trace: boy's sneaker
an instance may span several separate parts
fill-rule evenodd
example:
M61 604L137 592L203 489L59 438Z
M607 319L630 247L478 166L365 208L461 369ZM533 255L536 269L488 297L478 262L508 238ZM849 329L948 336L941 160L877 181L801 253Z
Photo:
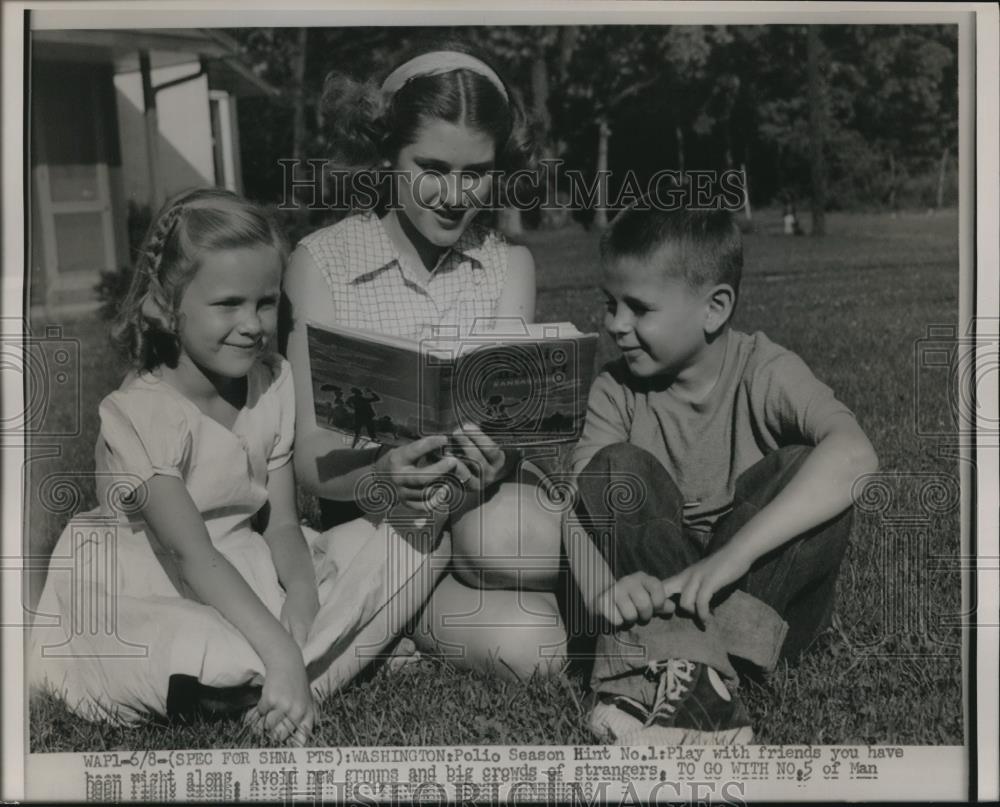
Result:
M589 714L589 728L600 737L610 736L613 743L619 742L620 738L634 734L645 726L650 717L650 711L638 701L627 696L613 693L596 693L596 703Z
M656 697L643 726L620 737L619 742L624 745L684 745L749 744L753 738L749 717L742 703L737 696L729 692L716 670L703 664L681 659L671 659L664 661L650 663L646 673L657 678Z

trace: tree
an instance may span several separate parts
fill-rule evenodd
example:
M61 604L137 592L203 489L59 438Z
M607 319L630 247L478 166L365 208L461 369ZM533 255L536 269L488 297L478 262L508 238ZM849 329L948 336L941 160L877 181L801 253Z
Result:
M567 80L568 67L579 36L579 26L544 27L492 27L463 30L464 34L499 61L509 82L515 88L528 88L527 107L539 156L543 162L559 158L561 149L553 131L552 96L561 92ZM547 186L543 201L540 225L543 229L561 226L564 217L551 203L559 199L559 190L556 186L554 176L546 173ZM521 229L520 210L509 208L501 214L502 226L509 235L519 233Z
M319 103L325 77L332 69L362 78L383 73L422 30L409 28L245 28L228 31L240 44L243 57L258 74L285 91L279 102L250 99L240 104L240 117L248 122L240 127L245 167L254 170L245 179L246 188L271 189L257 192L257 197L276 201L287 195L282 186L283 172L277 160L290 155L296 159L324 157L330 153Z
M889 207L896 208L899 193L908 175L915 172L931 171L946 162L948 151L957 144L957 114L956 31L954 26L894 26L890 27L861 27L841 32L849 39L863 88L855 97L856 127L870 148L875 150L888 167L888 182L883 199Z
M305 158L306 145L309 139L306 121L307 100L306 75L309 34L309 29L300 27L297 31L297 46L292 61L293 143L293 158L297 164Z
M569 65L566 92L569 103L569 117L588 117L596 136L596 155L594 177L596 185L596 202L594 224L599 228L607 224L608 156L614 118L626 104L637 103L652 93L663 99L670 75L662 69L664 55L669 53L668 62L677 65L699 60L693 54L705 51L689 46L698 39L652 26L623 27L619 26L599 27L582 28ZM683 161L683 145L680 145L679 160Z
M497 64L530 111L541 158L559 158L594 181L597 224L604 220L627 170L649 174L662 168L733 168L744 164L753 175L754 203L763 206L778 197L824 197L818 209L913 203L915 192L926 206L943 205L957 138L957 27L940 25L824 25L807 33L803 26L655 26L467 27L432 30L435 35L473 39ZM382 75L426 29L384 28L241 29L232 32L255 71L285 91L280 102L250 98L240 104L245 189L257 199L281 198L281 156L322 157L329 153L318 103L325 75L333 68L361 76ZM597 181L596 171L614 169L606 194ZM521 217L511 209L500 216L516 231ZM561 198L551 176L546 200ZM545 216L539 226L557 222L558 216Z
M826 175L824 149L827 117L825 107L824 87L820 69L820 43L818 27L810 24L807 28L808 85L809 113L810 167L812 191L811 197L812 215L812 236L825 236Z

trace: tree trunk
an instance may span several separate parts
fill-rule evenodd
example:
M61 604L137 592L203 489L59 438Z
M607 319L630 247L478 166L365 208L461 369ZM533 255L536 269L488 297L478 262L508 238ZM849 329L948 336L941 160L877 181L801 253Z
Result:
M544 48L540 45L531 64L532 110L535 118L541 130L540 137L544 148L550 145L551 118L548 107L549 85L548 68L545 57Z
M947 176L947 169L950 149L946 145L942 152L940 164L936 197L936 209L942 209L944 202L945 185Z
M305 83L306 61L308 38L308 28L299 28L297 32L297 41L296 52L293 62L293 158L297 165L305 156L307 139L306 122L306 104ZM301 189L295 188L296 194Z
M605 118L601 118L598 123L597 178L598 182L596 207L593 223L596 228L603 229L608 226L607 210L608 198L607 200L608 186L607 172L608 164L608 144L612 132Z
M752 213L750 201L747 170L745 163L741 164L741 169L743 176L743 185L744 207L745 217L748 222L752 221Z
M683 180L685 173L685 148L683 131L681 126L678 123L675 127L675 135L677 143L677 153L678 169Z
M888 197L888 206L895 214L896 206L897 188L896 165L893 152L891 150L888 155L890 176L890 185Z
M540 45L531 66L532 110L539 129L539 143L542 160L553 160L556 155L552 140L551 130L552 126L548 105L549 93L549 72L543 45ZM540 228L545 230L556 229L564 223L559 210L554 208L557 201L557 190L554 177L547 173L545 194L541 208Z
M561 82L565 82L569 66L578 41L579 33L579 26L564 26L560 29L559 38L558 79Z
M818 26L810 24L807 28L807 58L809 113L809 132L810 148L812 236L825 236L826 175L824 149L824 136L826 129L824 101L824 93L820 71L820 43Z

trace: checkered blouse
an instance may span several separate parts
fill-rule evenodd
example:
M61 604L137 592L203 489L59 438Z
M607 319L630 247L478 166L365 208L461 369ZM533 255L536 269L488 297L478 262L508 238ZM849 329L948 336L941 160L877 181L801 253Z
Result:
M426 282L420 279L395 248L381 220L373 212L351 216L333 225L314 232L301 241L327 281L333 300L336 319L335 324L415 339L428 337L436 326L458 326L463 334L468 333L477 318L494 316L508 271L508 244L499 232L473 223L442 256Z

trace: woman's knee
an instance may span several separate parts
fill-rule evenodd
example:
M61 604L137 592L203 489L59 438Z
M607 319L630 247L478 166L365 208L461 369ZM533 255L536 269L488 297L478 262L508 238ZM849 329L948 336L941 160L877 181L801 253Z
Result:
M538 487L517 482L501 484L494 493L479 506L466 512L452 524L453 569L468 586L509 587L550 590L555 584L559 570L561 553L561 509L547 501L547 494Z
M491 666L493 672L503 678L525 680L534 676L545 677L558 673L563 667L567 658L567 635L560 622L559 627L511 628L494 628L492 638L495 651L495 660Z
M567 656L567 637L554 595L539 592L487 591L467 587L449 576L441 584L423 612L413 638L422 651L436 654L460 666L494 673L506 678L527 678L534 674L546 675L559 670Z

